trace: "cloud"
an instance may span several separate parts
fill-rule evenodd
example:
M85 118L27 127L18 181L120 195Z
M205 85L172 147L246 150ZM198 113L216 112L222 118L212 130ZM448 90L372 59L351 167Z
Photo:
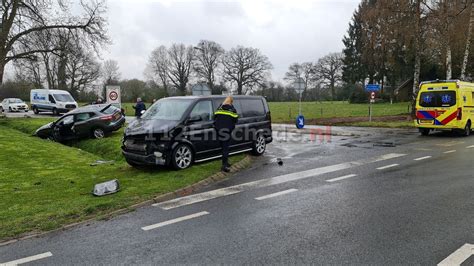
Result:
M169 45L173 43L183 43L187 45L196 45L200 39L214 40L227 49L240 45L258 48L267 56L274 65L273 78L282 79L289 65L294 62L314 61L328 53L341 51L343 47L341 40L346 32L351 16L360 1L333 1L329 0L297 1L278 0L272 1L265 0L259 1L246 0L238 1L183 1L120 0L109 2L109 34L114 42L104 54L105 59L113 59L118 61L123 78L142 78L148 57L153 49L160 45Z

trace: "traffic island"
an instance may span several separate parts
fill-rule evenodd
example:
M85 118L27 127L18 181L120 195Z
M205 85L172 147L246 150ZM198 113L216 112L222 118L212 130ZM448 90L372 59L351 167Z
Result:
M30 136L31 129L37 127L28 125L28 123L36 123L36 119L22 120L6 119L7 121L0 123L0 145L4 151L0 154L0 191L2 198L0 202L0 241L7 243L21 239L37 236L53 230L60 230L99 219L107 219L115 215L126 212L145 205L191 193L211 183L229 176L220 172L221 161L217 160L195 165L188 169L176 171L163 168L135 169L127 165L120 155L121 132L117 132L110 137L99 140L81 142L68 146ZM94 197L91 192L95 184L114 179L119 179L121 187L120 192L102 197ZM250 164L251 158L244 155L230 157L234 173ZM89 165L98 160L115 160L114 164Z

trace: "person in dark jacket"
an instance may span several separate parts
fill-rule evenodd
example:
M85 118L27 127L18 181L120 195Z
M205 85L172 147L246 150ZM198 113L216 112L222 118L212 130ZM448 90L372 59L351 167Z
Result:
M214 125L217 132L217 137L221 145L222 151L222 166L221 170L225 172L230 172L230 165L228 161L229 150L230 142L232 137L232 133L235 128L238 119L238 115L236 110L233 105L233 98L229 95L219 107L214 114Z
M142 111L145 111L146 109L146 107L144 103L141 98L137 98L137 101L135 106L132 107L135 109L135 115L137 118L141 117L142 113Z

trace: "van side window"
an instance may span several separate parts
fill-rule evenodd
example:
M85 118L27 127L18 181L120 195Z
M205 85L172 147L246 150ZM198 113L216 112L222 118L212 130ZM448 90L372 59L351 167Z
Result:
M242 117L243 115L242 108L243 110L241 102L243 101L241 100L234 100L234 101L233 105L236 110L238 115L240 116L238 117Z
M56 102L51 94L50 96L49 94L49 99L50 103L56 103Z
M213 113L212 102L209 100L205 100L207 101L201 101L196 104L191 112L190 117L194 117L198 116L201 117L202 121L210 121L212 117Z
M259 99L243 99L241 101L243 113L243 117L247 117L264 116L265 112L263 104L261 100Z

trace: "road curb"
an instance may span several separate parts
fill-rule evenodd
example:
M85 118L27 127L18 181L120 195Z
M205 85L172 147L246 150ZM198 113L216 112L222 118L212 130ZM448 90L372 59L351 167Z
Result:
M299 129L288 126L283 126L277 125L279 126L272 125L272 130L275 131L283 133L288 133L309 134L320 135L341 136L362 136L359 134L357 134L353 132L349 132L335 131L330 127L332 126L323 126L315 128L305 128Z
M67 229L101 220L107 220L119 215L127 213L136 210L136 209L156 203L167 201L172 199L189 195L194 192L216 182L220 181L243 169L247 168L251 163L252 159L252 155L246 155L245 158L236 163L231 166L231 171L228 173L218 172L198 182L183 188L177 190L173 192L166 193L155 197L152 199L132 205L128 207L121 209L99 216L82 221L62 226L59 228L45 232L33 233L20 237L3 241L0 241L0 247L5 246L20 241L28 239L40 237L45 235L67 230Z

